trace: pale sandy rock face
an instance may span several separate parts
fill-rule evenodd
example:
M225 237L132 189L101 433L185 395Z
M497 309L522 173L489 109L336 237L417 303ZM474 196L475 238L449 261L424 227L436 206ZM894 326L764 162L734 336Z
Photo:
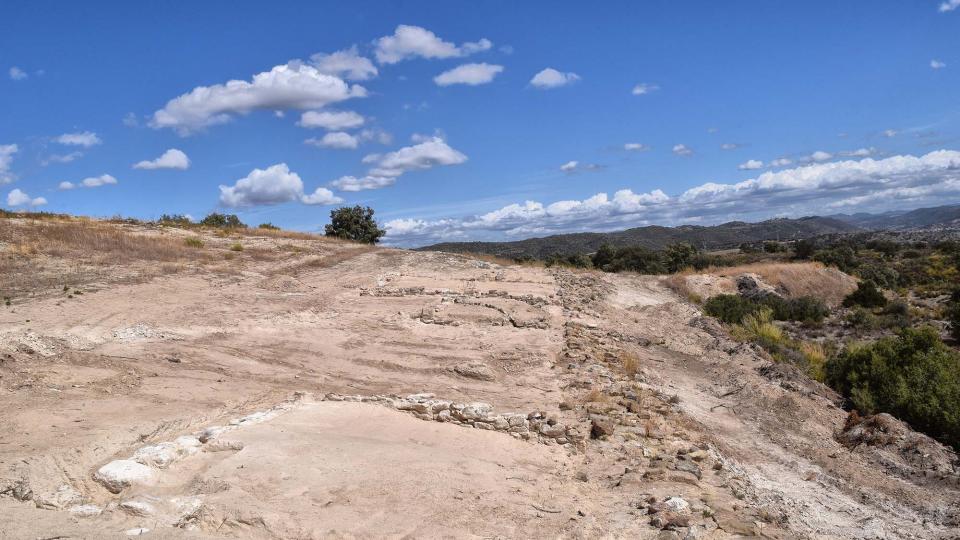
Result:
M152 481L155 476L154 470L148 466L132 460L115 460L99 468L94 475L94 479L101 484L108 490L113 493L120 493L123 489L135 484L146 484Z

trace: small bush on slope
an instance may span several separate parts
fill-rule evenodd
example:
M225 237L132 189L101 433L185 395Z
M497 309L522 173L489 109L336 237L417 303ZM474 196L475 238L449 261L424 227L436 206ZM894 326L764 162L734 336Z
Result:
M881 339L869 345L849 348L827 363L826 376L828 384L848 398L856 409L864 413L887 412L909 423L915 428L955 448L960 448L960 355L942 343L935 329L926 327L918 329L905 328L897 337Z

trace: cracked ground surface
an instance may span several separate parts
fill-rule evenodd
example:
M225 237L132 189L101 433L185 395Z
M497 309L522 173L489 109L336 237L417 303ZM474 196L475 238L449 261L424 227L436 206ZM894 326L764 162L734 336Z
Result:
M254 237L243 240L264 252L300 246L283 257L239 257L228 272L204 266L138 280L109 281L101 274L76 297L38 293L0 313L0 538L111 538L135 534L160 538L482 537L785 538L951 538L958 525L957 471L885 454L883 449L845 446L834 438L847 417L825 388L772 366L760 352L729 340L722 329L653 278L499 264L457 255L376 249L309 239L291 241ZM212 426L231 426L235 429L184 450L170 464L147 461L152 477L112 493L93 477L102 466L137 455L139 449L200 437ZM483 415L442 419L396 403L421 392L454 404L488 404L497 412L525 419L531 437ZM288 402L279 415L256 416ZM366 399L384 395L389 407ZM324 399L331 393L353 399Z

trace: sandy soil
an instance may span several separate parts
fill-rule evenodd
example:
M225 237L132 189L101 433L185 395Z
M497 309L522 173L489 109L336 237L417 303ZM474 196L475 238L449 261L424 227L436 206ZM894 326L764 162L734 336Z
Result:
M863 446L850 449L833 439L847 417L822 387L770 367L761 353L730 341L717 326L654 278L499 265L455 255L366 248L322 241L245 238L247 245L268 251L292 243L304 246L281 259L245 255L223 267L208 265L116 284L101 276L73 298L42 290L0 312L0 538L106 538L139 535L156 538L556 537L711 538L758 535L779 538L948 538L956 533L959 501L956 470L903 460L901 455ZM453 403L488 402L496 412L525 422L518 431L501 416L445 421L406 406L400 396L426 392ZM94 478L103 465L136 457L150 476L112 492ZM330 400L329 395L390 396L383 402ZM156 461L144 448L175 452L169 463ZM624 370L628 355L640 359L635 373Z

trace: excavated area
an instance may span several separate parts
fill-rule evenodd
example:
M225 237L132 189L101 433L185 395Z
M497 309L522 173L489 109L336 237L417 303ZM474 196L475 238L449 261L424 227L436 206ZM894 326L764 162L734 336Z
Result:
M753 536L777 538L955 538L960 500L955 455L892 419L852 424L829 390L765 358L762 352L729 340L721 328L654 278L496 264L457 255L322 244L324 265L310 252L280 268L273 262L250 260L234 273L197 269L131 283L101 283L73 299L39 295L0 313L0 538L120 538L535 537L696 539Z

